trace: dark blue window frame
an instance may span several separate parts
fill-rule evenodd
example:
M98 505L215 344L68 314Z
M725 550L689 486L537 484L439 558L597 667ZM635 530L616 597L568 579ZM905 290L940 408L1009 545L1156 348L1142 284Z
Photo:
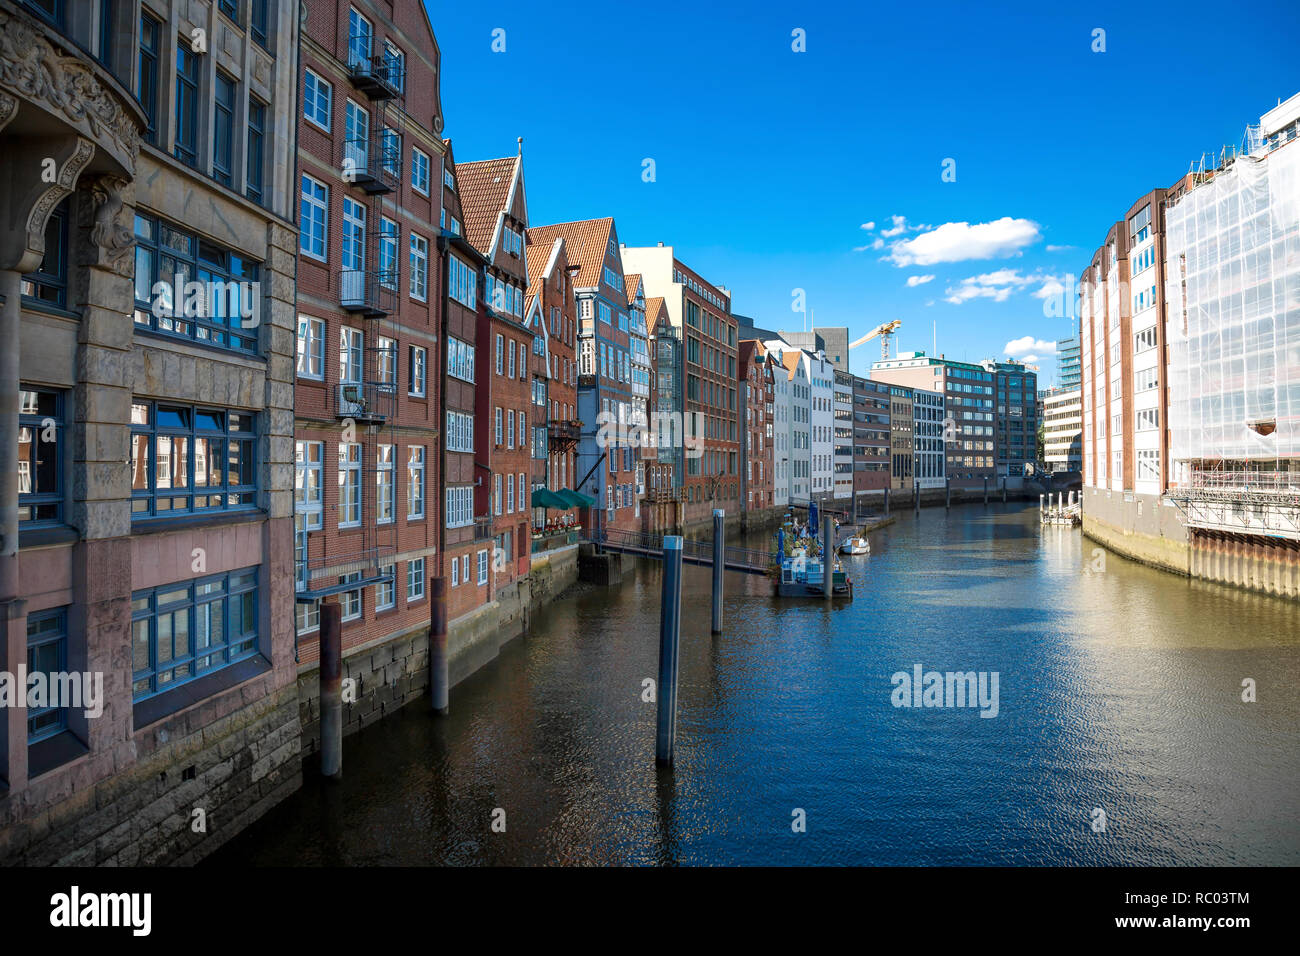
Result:
M189 46L189 42L184 36L178 40L176 56L175 117L176 126L173 153L176 158L192 167L197 166L197 139L199 91L199 58Z
M263 203L264 155L266 105L250 97L248 107L246 191L247 197L260 205Z
M232 182L234 131L234 120L237 92L237 82L218 71L215 75L214 92L214 118L212 135L213 161L213 178L222 185L230 186Z
M160 23L149 14L142 14L140 20L140 34L138 63L137 98L146 113L147 123L143 138L153 144L157 143L158 76Z
M63 607L30 614L27 620L27 675L37 673L54 674L67 672L67 608ZM67 707L44 706L27 709L27 723L28 743L32 744L56 735L67 729Z
M255 509L259 489L256 448L258 438L256 414L250 412L140 400L132 403L131 428L132 517L134 521L168 517Z
M62 523L64 496L63 488L64 396L58 391L21 386L19 408L19 527L49 526ZM30 490L22 491L24 480L21 467L27 465L26 484ZM45 439L51 426L54 431L53 443Z
M134 703L146 699L258 654L259 612L259 570L257 566L135 592L132 596L132 674Z
M241 310L244 284L249 287L251 317L261 319L260 263L187 232L164 220L138 213L135 218L136 251L135 266L135 324L151 330L253 355L258 351L258 326L245 327ZM197 281L205 285L204 303L199 311L212 314L184 315L186 300L183 288L175 289L178 275L182 283ZM166 283L171 294L162 296L171 315L155 315L153 311L153 289L156 282ZM228 294L206 294L223 287Z

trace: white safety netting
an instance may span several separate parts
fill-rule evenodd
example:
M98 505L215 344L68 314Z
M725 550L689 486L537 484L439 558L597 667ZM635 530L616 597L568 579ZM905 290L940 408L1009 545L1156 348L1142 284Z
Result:
M1220 467L1283 471L1300 466L1300 145L1288 144L1266 154L1240 157L1166 211L1167 259L1166 284L1170 382L1169 422L1174 479L1181 484L1189 477L1189 462L1203 462L1196 471Z

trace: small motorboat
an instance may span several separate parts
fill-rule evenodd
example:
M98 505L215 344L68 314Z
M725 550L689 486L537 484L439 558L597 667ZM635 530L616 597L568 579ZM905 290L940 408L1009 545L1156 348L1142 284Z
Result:
M854 555L870 554L870 547L868 539L863 536L852 536L842 541L839 546L839 550L841 554Z
M776 569L775 591L779 597L824 597L826 593L825 569L820 557L808 554L804 548L796 548L792 555L782 557ZM852 582L841 568L832 566L831 577L831 593L833 597L845 597L852 599Z

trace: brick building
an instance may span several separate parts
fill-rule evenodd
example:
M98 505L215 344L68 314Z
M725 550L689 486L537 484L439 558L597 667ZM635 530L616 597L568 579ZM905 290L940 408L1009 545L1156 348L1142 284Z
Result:
M622 247L622 258L627 270L641 273L647 294L663 298L670 320L682 335L683 406L678 410L694 435L697 423L701 434L702 455L686 456L683 483L685 502L683 521L687 526L711 521L712 510L719 507L736 513L742 506L740 491L740 429L738 395L738 322L730 312L730 294L705 280L673 255L673 247L661 245L653 247Z
M299 656L305 666L319 659L320 600L334 597L342 606L343 654L397 638L428 624L427 578L436 572L441 514L436 491L440 486L439 336L443 285L435 259L441 209L443 154L438 86L440 54L426 15L420 8L360 2L309 5L302 47L302 102L297 124L300 209L295 410L295 554Z
M534 337L532 368L532 403L533 415L531 443L534 471L534 487L556 492L572 489L580 430L577 416L576 307L572 284L579 267L570 264L563 236L555 236L549 244L538 242L532 229L526 233L528 288L526 307ZM577 508L534 508L534 527L544 526L547 521L568 525L579 522Z
M742 478L744 509L751 512L765 511L774 507L774 358L758 340L742 340L739 344L739 361L744 427L742 431L742 457L745 463Z
M854 457L854 494L861 508L864 498L878 494L883 500L883 489L891 485L891 459L893 442L889 385L854 375L853 431Z
M531 547L530 502L532 463L529 426L533 400L531 361L534 335L525 321L524 305L528 280L523 236L528 226L521 146L517 156L456 165L457 181L467 240L483 255L484 268L478 313L477 354L487 357L487 365L481 368L476 390L476 470L484 480L479 485L479 509L486 505L492 517L493 555L488 568L471 568L475 588L487 582L491 601L529 575ZM464 560L459 572L452 568L448 584L457 588L466 568Z
M531 234L543 245L563 236L571 263L579 267L573 281L578 318L578 418L581 423L574 490L596 499L596 506L582 515L583 523L595 530L606 528L640 530L639 507L635 490L640 449L627 440L626 427L631 422L636 400L631 384L630 329L626 287L614 220L606 218L534 227Z

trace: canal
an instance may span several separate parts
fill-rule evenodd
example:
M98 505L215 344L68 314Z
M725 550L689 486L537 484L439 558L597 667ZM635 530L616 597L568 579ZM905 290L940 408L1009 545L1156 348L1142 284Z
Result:
M643 562L621 588L580 590L553 602L499 658L452 691L452 715L438 720L418 704L345 740L343 781L325 785L307 764L304 788L210 858L213 865L453 864L837 864L1238 865L1299 863L1300 608L1291 603L1167 575L1096 548L1075 529L1039 528L1035 506L1014 503L925 509L871 535L872 554L845 560L855 581L855 601L831 610L818 602L774 602L766 579L727 574L724 635L709 636L709 570L685 569L676 766L671 772L654 768L655 705L643 701L642 680L656 676L660 574L656 565ZM891 674L926 670L997 673L997 717L982 717L979 708L895 707ZM1242 702L1242 681L1256 681L1258 702Z

